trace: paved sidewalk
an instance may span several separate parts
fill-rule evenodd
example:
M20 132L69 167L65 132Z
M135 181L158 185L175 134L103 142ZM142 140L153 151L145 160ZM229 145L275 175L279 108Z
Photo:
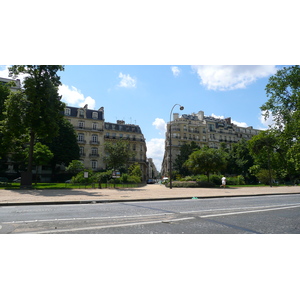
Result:
M300 198L300 186L278 187L242 187L236 188L232 187L228 188L176 188L170 189L165 187L164 185L155 184L153 185L147 185L143 187L136 188L112 189L75 189L45 190L0 190L0 205L34 204L77 203L104 202L124 201L145 200L174 199L187 199L195 197L200 198L225 197L238 196L266 195L271 194L299 194L299 200Z

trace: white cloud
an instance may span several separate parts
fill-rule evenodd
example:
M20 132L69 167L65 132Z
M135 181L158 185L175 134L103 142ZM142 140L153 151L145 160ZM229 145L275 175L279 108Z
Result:
M237 121L231 120L232 123L240 127L250 127L246 124L248 123L243 122L239 122ZM224 119L226 118L223 116L218 116L214 114L210 115L215 118Z
M244 88L248 85L256 81L257 79L270 76L276 72L276 67L273 65L264 66L260 65L249 65L241 66L243 65L219 66L191 66L197 73L200 78L200 84L204 86L209 90L217 90L224 91L237 89Z
M120 79L121 77L121 80L118 86L118 87L131 88L135 88L136 86L136 79L132 78L128 73L127 75L120 73L119 76Z
M71 106L75 106L82 107L86 104L88 104L88 108L93 109L95 108L95 105L96 101L92 98L90 96L86 97L82 94L80 90L73 86L70 87L66 85L62 84L59 88L59 94L62 95L62 101L66 103Z
M9 72L8 68L12 66L8 65L2 65L4 66L0 66L0 77L5 78L13 79L13 77L9 77ZM17 78L14 79L20 79L21 83L21 85L24 79L27 75L23 74L21 74L15 77Z
M172 67L171 68L172 72L175 77L177 77L180 73L181 71L178 67L174 66Z
M160 172L163 159L165 147L165 139L161 138L154 138L149 141L147 141L147 156L148 158L152 158L155 165L158 171Z
M265 127L261 129L268 129L268 128L273 126L274 124L273 116L271 112L270 113L269 117L266 120L264 116L263 117L264 112L263 111L261 115L260 115L259 119L261 123L261 124Z
M10 66L5 65L7 66L0 66L0 77L5 78L10 78L8 77L9 73L8 68Z
M152 123L153 127L154 125L156 129L160 131L159 134L163 135L164 133L165 135L166 129L166 123L163 119L157 118L156 118L154 122Z

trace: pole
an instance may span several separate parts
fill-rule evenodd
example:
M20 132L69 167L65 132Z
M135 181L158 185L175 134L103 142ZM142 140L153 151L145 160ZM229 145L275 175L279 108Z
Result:
M172 145L171 128L171 120L172 112L175 106L180 106L180 110L183 110L184 108L184 107L178 104L175 104L172 108L170 114L169 132L169 147L170 151L169 156L169 175L170 189L172 189L172 147L171 149Z

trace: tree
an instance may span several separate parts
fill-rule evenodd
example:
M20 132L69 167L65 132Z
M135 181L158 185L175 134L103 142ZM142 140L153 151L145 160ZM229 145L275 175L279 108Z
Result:
M187 168L191 170L194 174L199 174L203 173L207 175L209 182L209 177L210 173L221 171L226 165L226 158L224 154L221 150L210 148L205 147L193 152L189 157L187 161L184 164Z
M285 67L277 71L277 73L269 78L269 81L266 87L266 93L269 98L265 104L261 106L261 110L264 112L264 116L267 118L272 114L276 126L281 129L289 123L293 123L294 116L295 112L297 115L300 108L300 66L293 66L291 67ZM293 130L297 128L289 128Z
M290 178L299 176L300 168L300 158L298 154L298 151L300 147L300 67L296 65L297 66L285 67L277 71L275 75L270 77L269 81L266 87L266 93L269 99L265 104L261 106L261 109L265 118L272 116L275 123L273 127L273 131L276 132L279 148L276 150L280 155L286 167L286 171Z
M8 85L4 85L0 84L0 125L2 120L3 121L4 118L5 102L8 97L10 93L10 90ZM2 159L5 154L5 148L2 144L3 140L3 134L1 129L0 134L0 159Z
M255 159L255 163L260 166L260 169L267 169L269 172L269 183L272 187L272 170L274 169L276 158L277 153L275 152L277 143L276 138L273 132L269 130L266 131L261 131L258 135L253 137L249 142L249 146L250 152Z
M248 143L244 138L237 143L232 144L228 154L228 156L227 173L232 174L241 175L248 181L250 178L249 168L254 165L254 160L250 152Z
M76 174L84 170L84 165L81 161L77 160L72 160L66 169L66 171L72 173Z
M129 144L127 141L119 140L116 142L105 142L104 147L105 151L107 155L104 159L104 160L108 167L109 168L116 170L126 165L129 161L132 156L133 152L129 150Z
M180 147L180 151L175 160L174 165L174 170L179 172L178 173L182 176L186 176L191 175L191 171L183 164L188 160L190 154L194 152L195 150L199 150L199 146L193 141L191 143L185 144L181 146Z
M34 145L33 160L34 165L35 163L36 169L36 182L37 180L38 174L37 169L38 171L38 166L42 166L48 164L53 157L53 153L51 151L48 146L42 144L42 143L39 142Z
M51 161L52 171L54 174L56 165L63 164L67 166L73 160L79 160L80 156L80 150L77 141L77 137L74 128L70 122L64 118L58 120L58 124L59 128L58 135L52 139L51 143L45 143L53 153L53 157Z
M135 163L131 165L128 169L129 174L130 176L134 176L140 179L141 181L142 175L142 171L140 166L139 163Z
M34 145L37 138L41 139L48 140L56 136L58 132L58 120L63 117L61 113L64 108L64 104L60 101L61 97L58 93L58 88L61 83L60 78L57 74L58 71L63 71L63 66L57 65L16 65L9 68L11 75L16 76L20 74L25 74L26 76L23 82L23 89L9 96L5 106L5 111L6 115L3 124L4 131L7 139L28 135L29 139L29 153L27 169L27 176L25 181L22 177L22 183L31 186L32 182L32 170Z

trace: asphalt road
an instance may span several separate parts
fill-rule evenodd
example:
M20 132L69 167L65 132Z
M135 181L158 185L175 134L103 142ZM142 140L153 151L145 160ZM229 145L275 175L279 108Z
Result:
M69 234L73 233L80 234L177 234L286 234L295 234L300 233L300 194L292 195L282 195L201 199L153 201L114 203L62 205L48 205L6 206L0 207L0 233L22 233Z

